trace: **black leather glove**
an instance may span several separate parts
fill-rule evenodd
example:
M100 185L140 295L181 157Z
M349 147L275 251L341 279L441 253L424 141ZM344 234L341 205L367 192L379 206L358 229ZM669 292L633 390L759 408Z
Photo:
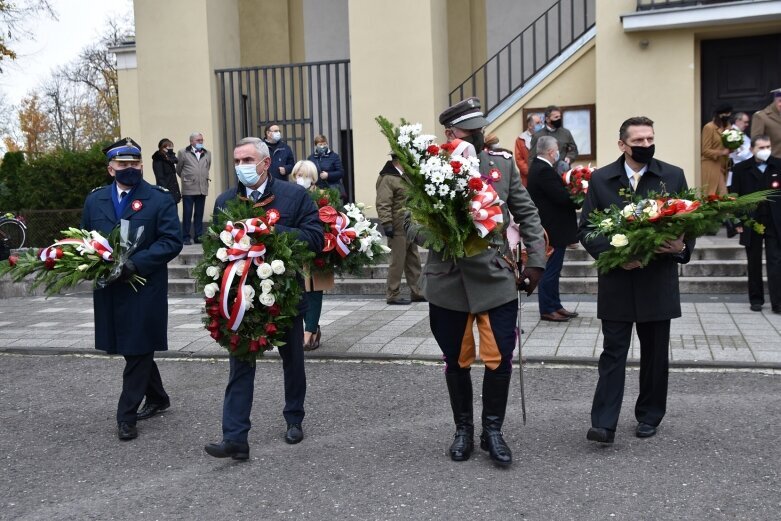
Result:
M127 260L122 267L121 273L118 280L124 282L129 281L137 273L137 269L135 265L131 260Z
M544 268L532 267L526 267L521 274L522 281L518 289L526 291L527 296L529 296L534 292L542 277L544 272ZM528 282L524 281L528 278Z
M384 224L383 226L383 230L386 237L390 239L394 237L394 230L392 224Z

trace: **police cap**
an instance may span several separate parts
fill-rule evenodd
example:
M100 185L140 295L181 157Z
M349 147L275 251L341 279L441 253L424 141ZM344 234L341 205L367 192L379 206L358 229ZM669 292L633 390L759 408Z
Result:
M141 147L132 138L126 137L102 149L102 151L106 156L109 161L141 161Z
M771 90L770 93L774 95L774 97L781 97L781 88L776 88L778 89Z
M439 122L446 127L455 127L467 130L481 129L489 124L481 109L481 104L479 98L475 97L471 97L457 103L443 111L439 117Z

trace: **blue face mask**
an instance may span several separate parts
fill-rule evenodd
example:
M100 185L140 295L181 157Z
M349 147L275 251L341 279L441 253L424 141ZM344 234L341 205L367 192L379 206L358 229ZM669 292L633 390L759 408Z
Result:
M201 143L196 143L194 146L195 149L200 151L201 150L203 149L203 144Z
M534 132L538 132L544 128L544 124L543 123L539 123L534 126Z
M120 170L119 169L115 170L115 178L117 182L125 186L129 186L133 187L140 183L142 179L143 175L141 169L132 167L128 167Z
M235 165L235 172L240 182L246 187L251 187L257 184L260 179L260 174L257 173L256 168L256 164L243 164L239 165Z

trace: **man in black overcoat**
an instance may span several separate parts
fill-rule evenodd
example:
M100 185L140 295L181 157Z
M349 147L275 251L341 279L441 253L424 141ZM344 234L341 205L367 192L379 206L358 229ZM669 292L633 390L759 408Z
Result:
M773 196L769 202L760 204L750 216L753 220L765 227L764 234L759 234L750 226L741 226L736 229L740 234L740 243L746 248L748 268L748 291L751 311L761 311L764 303L764 290L762 268L762 258L763 240L765 245L766 267L771 308L774 313L781 314L781 197ZM753 158L734 165L731 191L739 195L744 195L763 190L781 188L781 160L770 155L772 145L769 136L759 135L752 138L752 148Z
M559 159L559 147L556 139L550 136L541 136L537 142L537 155L530 165L527 189L538 210L543 227L548 235L548 239L553 251L548 258L542 278L538 287L538 299L541 320L556 322L566 322L573 318L579 314L565 309L561 302L559 292L559 281L567 246L575 242L578 229L576 213L578 206L571 198L560 176L553 167Z
M667 242L657 250L658 256L645 266L638 261L631 261L621 267L599 275L597 317L601 319L604 341L599 363L599 377L591 412L592 427L586 436L590 440L605 443L613 443L623 397L626 359L632 338L633 323L640 341L640 389L635 411L637 421L636 436L641 437L653 436L665 413L668 381L668 359L670 320L681 316L678 276L678 265L689 261L695 241L681 238ZM688 188L682 169L653 158L655 152L653 122L646 117L632 117L620 126L618 146L623 154L616 161L593 172L581 217L579 235L580 241L594 259L612 247L607 236L589 239L588 216L593 211L608 208L612 203L622 208L627 202L619 192L623 189L643 195L653 192L674 194Z
M95 349L124 356L126 363L123 373L123 384L117 410L118 436L120 440L129 440L137 437L136 421L152 417L170 406L170 399L164 388L158 368L154 360L154 351L167 351L168 284L167 263L178 255L183 246L176 205L167 190L144 181L143 177L140 147L130 138L125 138L102 150L108 158L108 171L114 180L111 184L94 190L86 199L82 213L81 228L107 235L125 219L129 222L130 236L134 238L136 229L143 227L143 239L124 266L120 279L94 292ZM134 273L146 278L145 284L132 286L126 282ZM138 409L145 397L146 401L142 410Z

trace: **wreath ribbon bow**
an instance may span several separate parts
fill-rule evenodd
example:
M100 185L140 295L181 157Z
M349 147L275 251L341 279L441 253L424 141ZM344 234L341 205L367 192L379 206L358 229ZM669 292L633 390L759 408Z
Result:
M483 188L478 193L474 195L470 202L470 212L475 225L481 238L487 236L498 224L503 222L503 217L501 209L502 201L492 186L484 182Z

